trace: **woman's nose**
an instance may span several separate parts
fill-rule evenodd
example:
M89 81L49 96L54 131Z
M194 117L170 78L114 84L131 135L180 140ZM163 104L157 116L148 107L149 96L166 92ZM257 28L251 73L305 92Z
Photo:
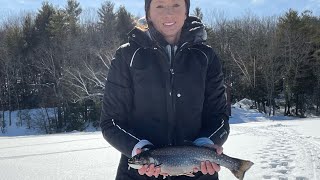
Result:
M174 8L172 7L167 6L166 8L165 6L165 12L167 15L171 15L174 14Z

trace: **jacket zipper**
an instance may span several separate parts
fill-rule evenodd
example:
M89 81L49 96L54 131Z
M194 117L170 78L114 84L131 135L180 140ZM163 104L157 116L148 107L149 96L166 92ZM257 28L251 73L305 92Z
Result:
M171 91L170 89L171 95L171 99L172 107L173 119L175 119L175 99L174 82L174 68L175 50L175 46L171 46L170 44L170 75L170 79ZM176 122L174 122L172 127L171 132L168 132L171 134L170 144L176 144L176 139L173 135L174 130L175 132L176 126Z
M175 111L176 111L174 91L174 77L175 73L174 68L174 61L177 54L181 51L184 46L188 44L189 43L185 43L179 48L177 48L175 49L176 46L172 46L170 45L170 54L164 53L162 52L166 52L166 50L160 46L158 47L161 49L160 53L164 55L169 59L169 63L170 79L170 92L171 100L172 114L171 116L173 121L175 118ZM174 145L176 143L176 139L177 138L173 137L173 133L176 128L176 123L174 123L174 126L170 130L168 135L168 139L169 145Z

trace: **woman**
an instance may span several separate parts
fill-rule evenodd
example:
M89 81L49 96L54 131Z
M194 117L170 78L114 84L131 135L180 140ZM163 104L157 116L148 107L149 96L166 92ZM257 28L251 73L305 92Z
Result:
M205 29L200 20L194 17L189 17L190 0L145 0L146 19L148 24L148 29L134 28L129 34L129 42L118 49L110 68L106 85L101 118L101 126L104 138L113 146L122 153L116 180L141 180L161 178L161 169L153 166L144 167L139 170L128 170L128 157L132 157L143 150L168 146L182 145L190 142L199 146L208 146L217 149L218 153L222 153L221 147L228 137L229 131L228 117L226 113L226 103L223 76L220 63L212 48L204 44L206 39ZM201 169L194 169L195 177L180 176L168 178L179 180L195 179L199 180L218 179L217 171L221 168L217 165L208 161L201 163Z

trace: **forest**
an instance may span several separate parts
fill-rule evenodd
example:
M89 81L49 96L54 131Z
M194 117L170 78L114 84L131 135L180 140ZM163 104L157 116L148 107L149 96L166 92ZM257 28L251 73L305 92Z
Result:
M48 2L43 2L42 7L36 12L25 12L19 15L7 16L0 24L0 127L5 128L12 125L11 111L19 111L19 126L25 126L32 127L30 116L21 110L41 108L47 110L54 109L54 117L47 113L43 115L42 125L46 133L52 133L84 129L89 122L98 128L105 81L114 53L120 45L127 42L127 34L136 24L140 18L132 14L123 5L115 9L115 4L110 1L104 1L99 9L84 10L76 0L68 0L64 7L57 7ZM270 116L274 115L279 109L283 110L284 115L291 116L305 117L309 113L320 115L320 17L307 10L302 12L291 9L279 16L258 17L251 13L247 13L240 17L229 19L221 13L214 11L204 14L199 7L190 11L191 15L197 16L204 21L208 35L207 44L213 47L221 60L230 101L234 103L244 98L254 100L252 107ZM9 116L5 118L5 112L9 112Z

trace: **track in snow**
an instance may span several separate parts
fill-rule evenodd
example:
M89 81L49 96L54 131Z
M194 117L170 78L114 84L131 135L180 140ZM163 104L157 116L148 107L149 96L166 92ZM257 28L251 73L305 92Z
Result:
M262 170L257 172L263 172L261 175L261 179L293 180L318 180L320 177L320 138L302 135L296 132L294 129L287 125L280 123L271 125L250 127L236 126L233 127L239 134L244 133L248 133L257 136L266 136L271 137L265 145L256 152L255 165Z

